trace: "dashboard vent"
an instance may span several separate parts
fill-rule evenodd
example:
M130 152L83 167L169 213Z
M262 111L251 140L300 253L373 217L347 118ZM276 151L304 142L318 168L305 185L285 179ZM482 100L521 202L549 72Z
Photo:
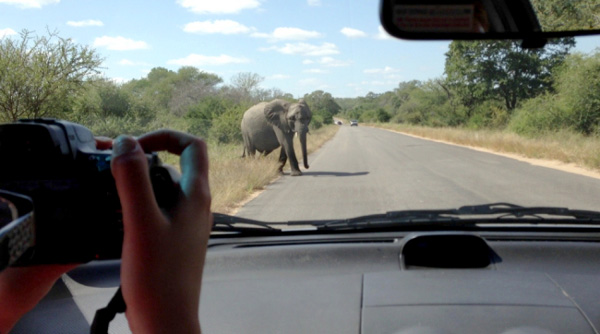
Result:
M499 262L500 258L496 255L483 238L473 234L452 233L446 234L441 234L420 234L410 235L405 238L401 253L401 264L405 269L430 268L434 268L447 269L452 268L461 269L486 268L490 266L494 261Z

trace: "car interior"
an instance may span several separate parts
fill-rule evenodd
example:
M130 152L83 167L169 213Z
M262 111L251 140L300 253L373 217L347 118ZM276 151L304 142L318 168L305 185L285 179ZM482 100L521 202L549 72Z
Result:
M215 228L209 243L204 273L200 306L200 322L204 333L301 333L438 334L479 333L512 334L600 333L600 225L578 214L563 217L551 223L537 222L538 214L508 210L505 219L490 218L476 211L464 221L416 215L406 219L387 215L363 218L357 227L352 219L315 222L281 222L288 228L273 230L252 220L230 217L215 220ZM499 0L381 0L380 19L384 28L395 37L421 40L510 39L524 40L524 47L540 47L548 38L596 33L600 31L543 31L528 0L505 1ZM108 303L119 287L120 259L89 262L64 275L45 298L17 324L11 333L82 333L88 331L97 311ZM487 14L485 30L473 32L474 21L471 17L466 27L462 18L474 16L479 5ZM109 326L109 333L130 333L125 316L119 313ZM345 227L333 229L336 224Z

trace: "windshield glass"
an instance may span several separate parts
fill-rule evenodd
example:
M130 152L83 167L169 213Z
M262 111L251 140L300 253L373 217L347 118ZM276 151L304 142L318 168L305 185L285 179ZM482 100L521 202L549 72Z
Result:
M544 49L521 49L519 41L403 41L388 36L378 19L379 1L344 1L310 0L298 2L201 0L139 1L0 0L0 121L4 123L24 118L53 117L83 124L98 136L114 137L123 133L138 135L161 128L171 128L205 138L210 150L210 181L213 211L265 221L281 221L346 218L395 210L442 209L501 202L525 206L555 206L600 211L600 61L600 37L567 38L549 41ZM175 157L161 153L163 162L178 165ZM565 26L577 17L572 7ZM597 5L584 10L600 11Z

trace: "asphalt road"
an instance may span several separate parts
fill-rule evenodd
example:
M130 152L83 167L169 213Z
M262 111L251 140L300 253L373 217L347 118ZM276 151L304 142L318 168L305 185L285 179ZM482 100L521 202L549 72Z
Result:
M365 127L351 127L344 125L339 130L335 137L309 158L310 170L303 170L304 176L292 177L288 173L269 186L262 193L239 210L236 215L266 221L280 221L314 219L344 218L393 210L420 209L440 209L497 202L507 202L527 206L558 206L571 208L600 210L600 180L531 164L494 154L481 152L467 148L420 139L383 130Z

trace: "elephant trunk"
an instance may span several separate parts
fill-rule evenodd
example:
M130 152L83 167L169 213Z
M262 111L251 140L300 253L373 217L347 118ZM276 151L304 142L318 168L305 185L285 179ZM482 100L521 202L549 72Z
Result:
M303 162L305 169L309 169L308 161L307 156L307 135L308 129L304 130L306 131L302 131L298 134L301 146Z

